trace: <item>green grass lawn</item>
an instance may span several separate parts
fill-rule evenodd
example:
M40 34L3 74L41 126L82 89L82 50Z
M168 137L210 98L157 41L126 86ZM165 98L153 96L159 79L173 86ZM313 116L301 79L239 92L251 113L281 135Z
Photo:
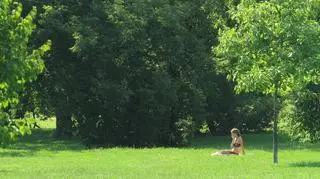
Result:
M290 142L286 137L281 136L280 140L279 165L272 164L272 134L266 134L244 135L246 154L245 156L210 156L211 152L228 147L230 140L229 136L219 137L203 137L194 139L190 147L184 148L163 148L141 149L126 148L94 149L88 150L76 140L68 141L55 140L50 136L54 126L54 121L41 123L44 128L36 130L31 136L26 136L19 142L4 149L0 149L0 178L115 178L309 178L320 178L320 144L301 144Z

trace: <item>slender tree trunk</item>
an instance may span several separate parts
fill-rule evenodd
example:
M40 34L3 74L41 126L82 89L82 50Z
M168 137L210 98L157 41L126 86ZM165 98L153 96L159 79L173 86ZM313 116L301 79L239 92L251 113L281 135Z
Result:
M278 92L279 88L277 83L275 84L274 101L274 115L273 132L273 163L276 164L278 163L278 130L277 123L278 117L277 106L276 108L277 104L277 100Z
M66 137L71 137L72 133L72 123L71 116L70 112L66 109L65 109L58 107L56 109L55 115L56 113L56 128L55 137L59 138Z

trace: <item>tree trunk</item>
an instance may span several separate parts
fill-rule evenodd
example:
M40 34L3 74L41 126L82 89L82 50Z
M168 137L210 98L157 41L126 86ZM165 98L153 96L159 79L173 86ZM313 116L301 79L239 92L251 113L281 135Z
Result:
M66 109L63 110L62 108L56 108L55 115L56 113L56 128L55 137L60 138L67 137L71 137L72 133L72 126L71 113Z
M279 88L277 83L275 84L274 101L274 115L273 132L273 163L276 164L278 163L278 130L277 123L278 117L277 106L276 108L277 104L277 100L278 92Z

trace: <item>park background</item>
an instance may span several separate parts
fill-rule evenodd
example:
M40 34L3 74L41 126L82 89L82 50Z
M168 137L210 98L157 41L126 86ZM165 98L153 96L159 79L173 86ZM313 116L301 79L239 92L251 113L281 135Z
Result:
M319 178L319 171L320 107L320 0L309 0L302 2L295 0L132 0L22 0L18 1L4 0L0 2L0 73L0 155L4 162L0 163L0 177L5 178L31 178L35 176L42 178L291 178ZM230 130L236 126L243 134L246 156L212 157L210 153L230 147Z

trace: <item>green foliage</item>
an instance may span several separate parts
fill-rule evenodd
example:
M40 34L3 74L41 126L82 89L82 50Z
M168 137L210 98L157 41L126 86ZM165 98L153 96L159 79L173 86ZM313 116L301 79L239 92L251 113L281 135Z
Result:
M190 117L186 119L182 119L178 120L175 124L176 130L176 134L171 136L173 137L171 138L169 139L174 141L171 142L179 146L184 146L188 144L190 144L192 138L194 133L195 133L195 125L191 117ZM179 137L178 138L178 139L175 138Z
M0 144L1 146L5 146L9 144L10 142L15 141L19 138L17 137L23 136L27 134L31 134L31 128L34 123L35 123L35 119L29 114L31 113L26 113L26 114L23 119L12 119L12 115L11 117L8 113L2 112L0 114Z
M315 93L308 90L304 90L304 91L297 94L290 99L284 101L283 106L284 106L280 114L280 121L279 126L281 130L285 133L289 135L294 139L311 142L320 141L320 135L319 131L320 131L319 115L320 109L319 104L320 98L319 93Z
M181 145L191 136L195 127L199 127L207 117L207 110L213 110L207 107L208 95L212 101L216 98L212 91L216 80L213 63L209 58L212 43L211 39L216 35L210 28L210 24L206 13L201 8L204 4L192 0L184 2L178 1L148 1L144 0L136 1L127 0L123 1L89 1L83 2L76 0L70 1L55 1L45 6L45 12L41 17L40 23L42 28L38 30L37 41L49 38L53 41L52 53L46 60L46 73L39 78L39 87L32 88L40 93L49 96L41 98L47 100L58 111L75 115L75 127L84 141L106 145L129 145L133 146L164 145ZM183 121L192 117L192 125L187 122Z
M217 62L223 70L228 72L229 78L236 82L235 88L237 92L243 91L247 92L252 91L262 92L266 94L270 94L274 92L276 83L280 88L280 95L282 96L294 91L300 90L310 81L318 81L320 65L319 56L320 46L319 42L320 34L319 22L314 18L314 12L318 12L319 8L312 5L316 1L307 1L306 3L296 0L288 1L280 1L272 0L256 3L249 1L242 1L237 7L230 11L231 16L235 22L235 27L231 28L226 27L220 33L219 41L220 43L215 49L217 56L221 57Z
M235 109L233 115L234 121L235 119L234 126L240 129L244 132L249 131L253 132L252 131L256 132L261 131L270 126L271 121L273 113L272 114L273 103L273 99L271 96L259 95L251 93L247 94L241 94L236 96L235 103Z
M207 98L208 102L208 116L206 122L209 128L211 133L215 135L218 134L229 134L231 128L236 127L245 132L247 131L254 132L260 131L271 126L270 122L272 113L273 101L272 97L270 96L257 93L245 93L235 94L233 90L234 86L232 82L226 80L224 75L219 75L216 81L215 85L210 88L216 90L210 92Z
M0 131L1 140L1 144L4 144L11 140L15 139L17 135L22 134L29 133L29 129L25 126L25 121L19 120L18 121L11 119L3 109L7 107L11 104L14 105L18 103L19 99L19 93L23 90L25 83L35 80L38 74L41 73L44 68L44 64L41 58L44 54L44 53L50 49L50 41L44 44L40 47L36 49L31 49L29 46L29 38L36 27L33 21L36 15L36 8L34 8L24 17L22 17L22 7L21 3L18 3L11 0L0 1L0 78L0 103L1 123L2 123Z
M50 41L39 48L31 51L28 46L29 38L35 27L33 20L36 14L36 8L32 9L28 15L23 18L21 17L22 5L18 3L14 3L13 1L3 1L0 5L0 24L1 28L0 49L1 60L0 61L2 69L1 68L0 85L0 107L6 107L10 103L17 103L17 93L22 89L24 84L35 79L38 74L43 70L44 66L41 56L50 49Z

